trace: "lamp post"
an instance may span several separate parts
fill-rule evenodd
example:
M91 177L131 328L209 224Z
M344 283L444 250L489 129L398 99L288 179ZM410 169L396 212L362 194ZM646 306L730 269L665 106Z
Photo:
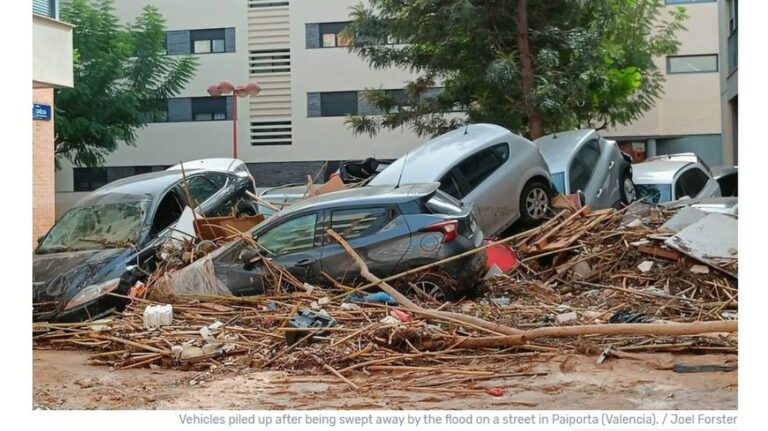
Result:
M238 117L237 110L237 96L242 98L259 95L261 88L257 83L251 83L235 86L229 81L225 80L213 85L209 86L207 90L208 94L213 97L218 97L230 94L233 94L232 101L233 133L233 158L238 158L237 151L237 121Z

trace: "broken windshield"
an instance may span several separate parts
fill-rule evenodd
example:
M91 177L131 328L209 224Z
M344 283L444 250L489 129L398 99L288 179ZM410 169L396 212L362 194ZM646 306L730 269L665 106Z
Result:
M68 251L104 248L119 248L131 246L138 240L150 200L132 202L120 202L75 208L67 212L51 230L40 245L37 253L50 253Z
M671 186L667 184L636 184L635 188L637 192L638 199L645 199L646 202L651 203L660 203L667 202L672 200L671 193Z

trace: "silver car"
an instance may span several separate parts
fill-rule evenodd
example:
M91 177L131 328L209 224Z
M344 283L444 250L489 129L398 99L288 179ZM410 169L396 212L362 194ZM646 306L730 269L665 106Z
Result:
M440 189L453 197L473 206L480 226L487 236L497 235L513 224L518 219L525 224L534 224L543 218L548 209L551 183L546 163L537 147L530 141L500 126L489 124L472 124L441 135L415 148L389 166L372 179L369 184L373 186L423 183L436 181L441 183Z
M552 180L557 191L564 194L583 193L585 204L594 209L610 208L633 201L636 197L635 188L632 178L632 158L621 151L616 142L603 138L593 129L581 129L556 133L538 138L534 142L539 148L549 167Z
M718 182L713 178L708 166L696 158L691 158L688 154L657 157L633 166L633 176L638 198L642 198L651 203L662 203L676 200L686 197L694 198L717 197L721 196L721 191Z

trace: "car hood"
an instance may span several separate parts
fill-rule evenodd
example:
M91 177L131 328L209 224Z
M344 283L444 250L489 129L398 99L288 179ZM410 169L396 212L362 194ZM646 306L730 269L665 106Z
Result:
M104 281L116 270L121 273L129 256L133 253L131 249L102 249L33 255L33 304L57 302L69 299L86 286Z

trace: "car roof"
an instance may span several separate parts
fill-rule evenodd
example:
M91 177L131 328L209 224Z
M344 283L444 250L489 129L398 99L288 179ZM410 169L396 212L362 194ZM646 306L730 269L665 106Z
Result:
M555 133L538 138L533 142L537 145L549 167L550 173L557 173L566 171L568 162L573 152L578 145L587 140L600 138L595 129L579 129L560 132Z
M632 165L633 175L633 182L637 184L672 184L675 176L679 171L688 166L697 164L689 161L673 160L653 160L653 161L638 163Z
M261 192L260 197L264 199L299 199L304 197L307 193L308 187L306 183L301 184L290 184L267 189Z
M407 184L397 188L389 185L357 187L316 196L297 201L278 213L274 217L282 218L304 210L317 210L329 208L374 205L391 204L407 202L433 193L440 187L438 182L429 183Z
M111 182L88 194L74 205L74 207L121 202L128 202L149 199L154 199L168 190L184 178L181 171L159 171L127 177ZM187 175L191 175L205 171L192 169L194 170L185 171Z
M183 162L184 169L205 169L229 171L235 166L240 163L245 163L238 159L230 158L209 158L207 159L202 159ZM181 170L182 164L177 164L167 169L169 170Z
M480 123L461 127L434 138L413 149L384 169L371 180L370 185L387 185L417 183L424 183L437 181L451 168L470 155L480 150L502 142L508 142L512 149L511 154L516 154L515 146L526 145L535 148L532 142L523 137L514 134L507 129L497 125Z

